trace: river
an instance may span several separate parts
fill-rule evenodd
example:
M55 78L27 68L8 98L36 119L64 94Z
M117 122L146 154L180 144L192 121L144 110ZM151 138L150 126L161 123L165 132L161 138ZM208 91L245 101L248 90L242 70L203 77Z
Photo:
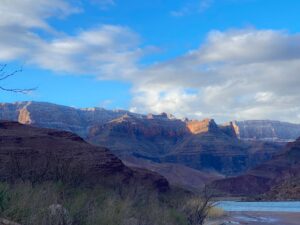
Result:
M254 212L258 212L262 211L267 212L300 212L300 201L294 201L264 202L250 202L230 201L221 201L217 203L217 207L221 208L225 211L229 212L233 211L238 212L242 212L246 211L250 212L250 211Z
M217 206L225 211L225 216L222 218L213 220L209 220L204 224L209 225L214 225L218 224L227 225L233 225L231 224L242 225L246 224L249 225L300 225L300 201L296 201L268 202L250 202L228 201L221 201L217 203Z

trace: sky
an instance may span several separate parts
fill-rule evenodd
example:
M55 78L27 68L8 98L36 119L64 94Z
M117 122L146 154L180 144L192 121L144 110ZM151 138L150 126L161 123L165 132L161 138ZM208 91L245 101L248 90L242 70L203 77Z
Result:
M300 17L300 0L184 0L153 0L149 1L131 0L0 0L0 64L7 64L6 73L22 68L22 72L0 82L0 86L7 88L27 88L38 87L35 91L25 94L0 91L0 102L31 101L43 101L76 107L102 107L110 109L125 109L141 113L156 113L167 112L179 117L187 117L192 119L213 118L220 122L251 119L272 119L300 123Z

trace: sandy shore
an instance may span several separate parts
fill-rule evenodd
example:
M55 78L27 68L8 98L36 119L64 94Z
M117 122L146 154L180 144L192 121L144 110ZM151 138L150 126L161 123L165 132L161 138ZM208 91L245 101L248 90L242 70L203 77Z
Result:
M227 212L227 216L221 219L216 220L212 221L206 221L208 222L204 225L229 225L233 224L240 225L271 225L269 224L276 225L299 225L300 223L300 213L298 212L294 213L286 212Z

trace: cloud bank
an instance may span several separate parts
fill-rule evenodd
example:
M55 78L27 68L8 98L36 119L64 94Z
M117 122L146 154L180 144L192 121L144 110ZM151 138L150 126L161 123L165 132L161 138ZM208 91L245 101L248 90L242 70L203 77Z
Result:
M0 61L21 60L45 69L77 75L87 74L102 79L120 80L130 82L133 86L132 91L133 97L131 105L131 111L160 113L164 111L172 113L180 117L200 118L207 117L216 118L219 122L236 119L275 119L296 122L300 122L300 94L299 90L300 78L300 35L276 30L243 29L222 31L211 31L207 36L206 41L196 49L192 49L185 54L171 60L158 63L146 67L139 64L146 50L140 47L139 35L127 27L112 25L99 25L87 30L80 30L74 35L67 34L54 28L49 24L48 19L66 17L72 14L82 12L82 9L73 6L62 0L47 1L41 0L38 4L32 0L23 1L19 0L6 0L0 7L1 14L0 27ZM47 39L41 34L47 33Z
M244 30L214 31L207 35L206 42L197 49L191 51L184 55L173 60L152 66L143 72L143 79L136 83L136 96L133 100L134 107L156 112L166 111L176 113L181 116L186 115L192 117L212 117L222 121L234 119L253 119L272 118L297 122L300 122L300 109L299 105L300 95L299 91L300 77L299 71L300 67L300 35L292 35L282 31L246 29Z

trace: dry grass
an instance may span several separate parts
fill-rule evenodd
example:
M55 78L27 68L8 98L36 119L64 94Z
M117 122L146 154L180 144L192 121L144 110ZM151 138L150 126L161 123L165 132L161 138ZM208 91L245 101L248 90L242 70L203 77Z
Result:
M223 209L216 207L211 208L208 212L208 218L212 219L216 219L224 217L226 215Z

